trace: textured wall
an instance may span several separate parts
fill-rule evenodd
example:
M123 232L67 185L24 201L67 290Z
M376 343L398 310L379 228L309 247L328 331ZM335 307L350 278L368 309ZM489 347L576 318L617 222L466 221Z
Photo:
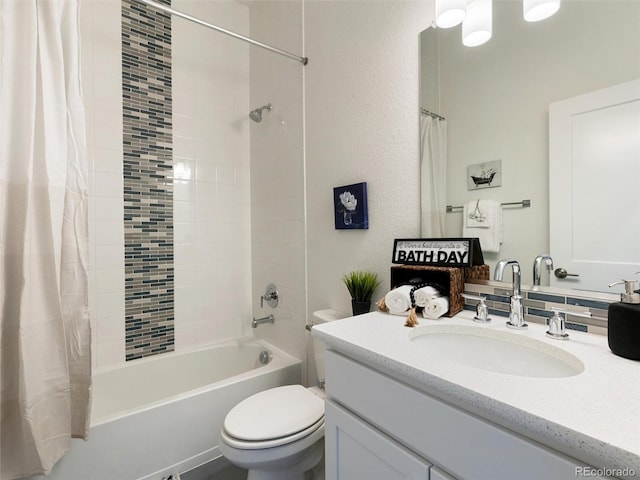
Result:
M305 1L305 48L310 60L305 70L306 176L309 314L318 309L330 307L350 313L350 297L341 280L343 274L356 268L377 271L384 280L375 297L381 296L389 287L389 269L394 238L419 236L419 180L418 109L419 89L418 34L431 23L433 2L393 1L362 2L358 1ZM369 230L334 230L332 191L333 187L360 182L368 182Z

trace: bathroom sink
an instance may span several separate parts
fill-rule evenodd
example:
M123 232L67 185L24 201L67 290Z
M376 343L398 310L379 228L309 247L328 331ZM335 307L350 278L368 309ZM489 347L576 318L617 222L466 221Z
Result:
M413 344L435 359L443 359L469 367L500 373L525 377L550 378L570 377L580 374L584 369L584 365L577 357L562 349L538 340L514 333L480 327L457 325L432 325L415 328L408 335Z

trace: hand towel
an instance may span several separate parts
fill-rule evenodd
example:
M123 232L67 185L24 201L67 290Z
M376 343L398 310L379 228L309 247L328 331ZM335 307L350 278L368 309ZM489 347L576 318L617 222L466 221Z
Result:
M423 318L434 320L441 317L447 313L449 309L449 297L437 297L429 301L422 311Z
M425 307L430 300L440 296L439 292L436 288L429 286L425 286L414 291L414 295L415 305L421 307Z
M493 200L473 200L464 205L463 216L463 237L474 237L479 238L482 251L490 253L499 253L502 241L502 207L499 201Z
M488 214L489 212L484 211L485 204L480 205L481 201L479 199L474 201L468 202L465 206L464 220L467 228L487 228L491 227L494 220Z
M385 297L385 303L390 313L395 314L403 314L408 311L411 307L410 293L413 288L409 285L403 285L396 288L387 293Z

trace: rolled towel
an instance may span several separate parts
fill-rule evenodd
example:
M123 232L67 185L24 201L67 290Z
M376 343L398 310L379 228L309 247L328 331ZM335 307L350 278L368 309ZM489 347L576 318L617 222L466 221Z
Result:
M385 297L385 303L390 313L398 315L407 312L411 307L410 293L413 288L409 285L403 285L388 292Z
M429 301L422 311L422 314L424 318L433 320L437 319L446 314L449 309L449 297L438 297Z
M416 306L425 307L430 300L434 298L441 296L439 292L436 288L429 286L425 286L414 291L414 298Z

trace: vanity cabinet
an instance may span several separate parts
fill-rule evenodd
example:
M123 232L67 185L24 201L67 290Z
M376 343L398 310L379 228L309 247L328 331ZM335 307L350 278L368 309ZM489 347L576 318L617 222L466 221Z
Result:
M474 415L466 410L445 402L389 376L333 351L327 351L325 356L327 406L325 421L325 442L327 479L334 480L383 479L484 480L512 479L527 480L576 478L577 469L587 467L578 461Z
M388 437L331 401L327 401L325 412L325 444L330 444L335 447L327 451L325 460L326 478L338 480L356 480L360 479L375 480L429 480L429 470L431 465Z

